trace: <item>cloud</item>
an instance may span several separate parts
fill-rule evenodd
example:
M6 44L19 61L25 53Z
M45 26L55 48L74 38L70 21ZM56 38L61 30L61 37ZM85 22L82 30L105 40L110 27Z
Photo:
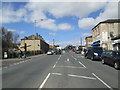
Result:
M0 17L3 17L1 18L0 19L0 23L6 23L19 22L23 20L23 16L26 14L26 10L23 8L17 9L19 10L14 10L14 7L10 4L6 4L2 6L2 9L0 9L0 13L1 13L3 14L0 14Z
M25 34L25 31L20 31L20 34Z
M46 19L42 21L41 21L36 24L36 26L43 28L46 28L54 31L61 30L72 30L73 28L70 24L66 23L64 23L56 24L54 19Z
M82 36L88 36L92 35L92 33L83 33Z
M11 32L16 32L16 30L12 29L6 29Z
M54 36L57 34L55 33L50 32L49 35Z
M56 23L57 18L61 18L67 16L75 16L79 18L78 24L80 28L85 29L90 29L94 26L99 22L103 20L105 20L109 18L116 18L118 14L117 15L118 9L118 3L110 2L112 3L104 2L44 2L46 3L42 2L38 3L39 2L28 2L27 4L20 8L16 9L10 4L3 4L2 9L0 9L0 13L2 13L2 16L0 15L3 18L0 18L0 22L4 23L8 23L24 21L30 23L28 22L32 22L32 23L36 20L44 19L44 21L39 21L36 26L39 27L40 27L55 31L60 30L70 30L74 29L74 27L68 23L62 22L58 24L59 23ZM100 13L98 17L94 19L95 18L90 17L86 17L90 14L97 11L97 10L101 10L99 9L104 9L104 12ZM51 19L46 13L53 16L54 18L55 19Z
M98 17L94 18L90 17L91 18L83 18L78 21L78 24L80 28L85 29L91 29L97 24L102 21L104 21L108 19L117 19L118 17L118 3L116 2L109 2L104 9L105 10L101 13L100 13Z

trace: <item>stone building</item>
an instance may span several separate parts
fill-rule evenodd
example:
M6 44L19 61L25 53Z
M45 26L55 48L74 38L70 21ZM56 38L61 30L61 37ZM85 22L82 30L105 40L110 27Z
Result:
M114 46L115 46L113 42L115 38L115 37L119 37L120 35L120 29L119 31L120 25L120 19L111 19L104 21L97 24L92 30L92 34L93 42L92 46L98 46L102 47L106 50L115 50ZM118 43L120 44L119 41ZM117 45L118 47L118 44Z
M35 37L35 35L30 35L32 36L24 37L25 38L21 39L20 48L22 51L25 51L25 44L26 46L26 51L38 51L42 53L46 53L47 52L49 48L49 44L47 44L43 38L39 35L38 34L37 32Z
M92 36L89 36L85 38L86 42L86 46L84 47L93 47L91 46L92 42Z

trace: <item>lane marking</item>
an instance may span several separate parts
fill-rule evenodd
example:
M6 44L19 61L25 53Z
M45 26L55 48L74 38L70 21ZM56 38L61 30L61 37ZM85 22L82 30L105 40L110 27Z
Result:
M88 79L96 80L96 78L84 76L80 76L76 75L68 74L68 76L73 77L81 78Z
M57 60L53 67L54 68L55 68L57 63L59 62Z
M60 73L51 73L54 75L63 75Z
M69 63L69 58L67 60Z
M61 57L61 54L58 59L59 61Z
M85 68L87 67L79 61L79 65L80 64Z
M56 64L52 67L55 68Z
M60 67L71 68L80 68L84 69L84 67L79 67L67 66L57 66L55 67Z
M50 76L51 74L50 72L42 83L39 88L43 88L43 87Z
M93 73L92 74L100 81L111 90L113 90L110 86L101 79L96 75Z

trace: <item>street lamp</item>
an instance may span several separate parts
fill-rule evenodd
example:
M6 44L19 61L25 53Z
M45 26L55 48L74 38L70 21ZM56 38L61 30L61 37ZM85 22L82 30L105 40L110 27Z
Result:
M34 56L35 54L35 42L36 30L36 24L37 22L45 20L46 19L41 19L39 20L34 20L34 28L35 32L34 41Z

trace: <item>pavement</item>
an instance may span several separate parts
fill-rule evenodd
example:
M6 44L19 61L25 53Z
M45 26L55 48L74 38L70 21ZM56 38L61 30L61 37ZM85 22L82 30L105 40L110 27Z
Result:
M27 90L31 89L40 90L45 90L51 88L55 90L57 89L64 90L69 89L88 90L119 90L118 87L118 74L119 70L115 70L113 67L106 65L101 64L101 62L99 61L92 61L88 59L86 59L82 56L80 54L70 53L65 53L61 55L47 55L39 56L35 58L31 58L31 59L18 64L13 65L8 68L3 68L2 71L2 87L4 88L8 88L8 89L12 88L11 90L15 89L16 90L17 88Z
M5 68L9 68L7 67L11 66L15 64L18 64L29 60L42 56L47 55L45 54L40 54L38 55L31 56L24 58L16 58L4 59L0 60L0 69Z

